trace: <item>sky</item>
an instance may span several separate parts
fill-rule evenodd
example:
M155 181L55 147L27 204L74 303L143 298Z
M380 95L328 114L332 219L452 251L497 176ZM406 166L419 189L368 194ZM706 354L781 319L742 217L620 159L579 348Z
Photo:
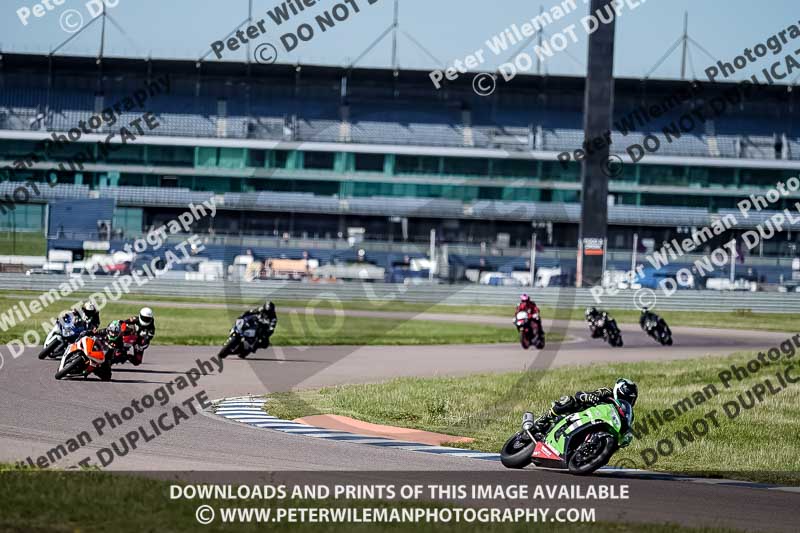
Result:
M703 79L703 71L717 60L732 61L736 56L800 20L798 0L618 0L627 2L617 20L614 68L616 77L645 77L682 33L684 12L689 12L689 36L714 58L710 57L693 44L689 46L688 76ZM519 27L539 13L540 5L547 11L565 0L399 0L399 67L429 70L448 65L482 49L484 61L470 70L493 71L512 56L517 47L495 55L485 42L515 23ZM248 0L107 0L109 18L105 53L109 56L197 59L209 52L214 41L221 40L247 18ZM263 43L274 44L278 62L348 66L392 24L393 0L321 0L278 27L266 13L282 3L278 0L253 0L253 20L264 19L265 33L252 40L254 48ZM87 27L101 0L0 0L0 52L50 53L71 36L76 36L58 51L58 55L97 55L100 43L100 20ZM543 29L545 42L557 34L568 37L564 29L574 23L576 40L544 62L543 70L550 74L585 75L587 33L579 21L590 12L586 0L574 0L577 9ZM385 67L391 66L391 38L386 38L359 62L356 66ZM281 36L295 29L302 23L310 23L316 30L314 36L288 52L281 43ZM344 2L348 10L348 17L323 33L313 18ZM655 78L680 78L680 48L649 76ZM244 46L237 51L223 50L223 60L244 61L246 56ZM729 80L747 78L765 65L736 72ZM800 47L800 39L778 56L776 60ZM25 25L18 15L20 11L29 13ZM427 49L436 61L414 44L414 40ZM72 34L82 20L85 31ZM786 79L797 83L799 72ZM535 57L532 46L524 49ZM219 60L211 53L207 61ZM35 17L35 9L44 16Z

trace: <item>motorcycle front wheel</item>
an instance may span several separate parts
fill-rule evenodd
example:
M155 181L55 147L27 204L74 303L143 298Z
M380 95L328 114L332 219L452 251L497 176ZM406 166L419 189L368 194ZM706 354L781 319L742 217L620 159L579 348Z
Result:
M42 360L52 355L62 343L58 340L55 340L43 348L41 352L38 355L38 359Z
M67 376L75 373L85 364L80 354L75 354L72 358L65 363L64 367L55 374L55 379L60 380Z
M532 441L528 435L523 432L519 432L508 439L501 449L501 462L506 468L515 469L520 469L529 465L532 461L532 456L535 446L535 441Z
M568 468L570 472L575 475L588 475L607 464L613 454L616 450L616 441L613 435L605 431L589 434L585 440L570 454L568 462Z
M218 355L219 358L225 358L232 353L232 350L238 340L234 337L230 337L223 346Z
M521 330L520 333L520 343L522 348L526 350L530 348L530 340L529 340L527 332L525 330Z

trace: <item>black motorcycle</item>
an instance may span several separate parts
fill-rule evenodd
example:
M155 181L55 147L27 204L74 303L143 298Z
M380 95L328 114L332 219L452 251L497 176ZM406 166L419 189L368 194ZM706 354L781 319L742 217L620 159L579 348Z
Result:
M621 332L616 322L611 316L606 313L602 313L597 315L587 318L592 338L601 338L613 347L623 347L623 342Z
M237 319L230 331L229 336L218 355L221 359L233 354L237 354L239 358L245 358L260 348L266 348L270 346L269 337L272 333L271 331L260 337L258 336L259 326L254 316L245 319L241 318Z
M653 313L646 313L648 314L643 314L640 320L640 325L643 331L662 345L666 345L668 346L673 344L672 334L668 325L664 319Z

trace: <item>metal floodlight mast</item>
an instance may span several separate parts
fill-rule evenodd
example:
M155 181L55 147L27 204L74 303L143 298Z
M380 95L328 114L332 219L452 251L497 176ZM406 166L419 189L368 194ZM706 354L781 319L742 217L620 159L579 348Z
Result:
M608 186L609 178L606 171L609 154L609 146L598 149L588 150L582 164L581 176L582 188L581 203L582 207L579 233L576 281L578 287L598 284L602 281L608 219ZM606 24L601 24L589 37L586 82L584 100L584 140L602 138L611 127L614 88L613 69L615 19ZM613 0L591 0L591 13L604 12L610 14Z
M102 65L103 60L105 56L106 41L107 37L106 24L109 21L134 47L138 49L137 45L125 31L123 27L107 12L106 4L104 2L101 14L93 18L86 24L82 26L79 30L63 41L54 49L52 49L48 55L49 61L52 61L52 57L64 47L86 31L97 21L101 19L100 44L97 59L98 65Z
M390 34L392 34L391 61L392 67L396 73L399 67L399 48L398 33L400 32L407 38L425 54L438 66L442 67L445 63L436 57L415 38L410 34L400 28L399 17L399 0L395 0L394 4L393 19L392 24L388 27L358 56L346 67L346 71L351 71L362 59L374 49Z
M684 12L683 32L680 38L671 45L650 70L645 74L644 79L648 79L680 46L681 50L681 65L680 69L681 75L681 79L686 79L687 58L691 63L691 51L688 45L692 44L714 63L718 60L711 53L698 42L689 35L689 26L688 12ZM693 70L692 75L695 75Z

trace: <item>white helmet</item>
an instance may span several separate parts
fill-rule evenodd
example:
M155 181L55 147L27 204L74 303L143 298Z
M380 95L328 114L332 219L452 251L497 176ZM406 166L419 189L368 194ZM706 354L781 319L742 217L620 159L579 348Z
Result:
M149 326L153 324L154 318L152 309L148 307L143 307L139 313L138 320L140 325L145 326Z
M84 315L87 319L92 319L100 316L94 304L90 301L86 301L82 306L82 310Z

